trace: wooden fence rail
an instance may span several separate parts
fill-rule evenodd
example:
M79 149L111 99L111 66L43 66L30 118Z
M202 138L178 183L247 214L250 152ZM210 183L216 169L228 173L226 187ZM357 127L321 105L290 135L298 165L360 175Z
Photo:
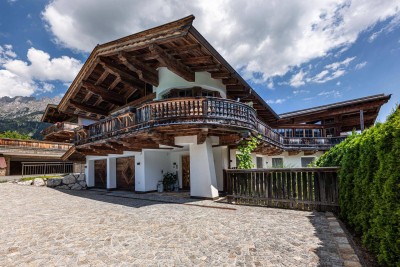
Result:
M283 208L303 210L332 211L337 212L339 207L338 198L338 168L277 168L275 169L260 169L244 170L230 169L225 171L227 186L227 198L229 203Z

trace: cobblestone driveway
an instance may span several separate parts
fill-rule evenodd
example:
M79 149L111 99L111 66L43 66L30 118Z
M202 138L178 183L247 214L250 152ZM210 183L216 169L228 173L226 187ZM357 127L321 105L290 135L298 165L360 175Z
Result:
M68 192L42 187L23 186L11 184L0 184L0 266L194 266L322 266L342 266L342 261L339 256L325 217L323 213L318 213L218 204L218 208L194 206L108 196L95 191ZM231 209L221 209L226 206Z

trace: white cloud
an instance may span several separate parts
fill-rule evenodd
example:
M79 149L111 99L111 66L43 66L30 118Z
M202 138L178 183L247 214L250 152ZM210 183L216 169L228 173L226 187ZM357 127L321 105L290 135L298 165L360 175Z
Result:
M378 22L390 18L399 13L400 1L370 0L356 0L352 1L342 0L279 1L267 3L263 0L245 1L213 0L182 1L174 0L156 0L152 1L142 0L122 0L115 4L109 1L87 0L54 0L48 4L42 14L48 29L54 36L55 41L64 46L81 51L89 52L98 44L137 32L191 14L197 16L194 25L217 50L237 69L241 69L244 77L259 80L267 81L269 77L286 74L292 67L301 65L313 59L325 56L333 49L345 49L355 42L360 33L371 28Z
M12 45L4 45L0 47L0 96L28 96L37 93L52 92L55 88L51 81L60 81L66 83L71 82L77 74L83 64L76 59L64 56L57 58L51 58L49 54L43 51L32 48L29 49L27 54L28 62L17 59L17 55L12 49Z
M311 92L308 90L300 89L298 90L294 90L293 93L294 95L305 94Z
M307 72L303 72L302 68L300 71L292 76L289 82L290 85L294 87L298 87L304 85L305 83L305 77L307 74Z
M277 99L275 100L268 100L266 101L268 105L269 104L281 104L285 102L287 100L285 99Z
M341 84L341 82L339 81L335 84L338 86L342 85Z
M333 90L329 91L323 91L319 93L318 92L318 96L331 97L338 98L342 96L341 92L337 90Z
M357 57L350 57L352 58L347 58L342 61L338 62L335 62L325 66L326 69L336 70L340 67L346 67Z
M367 61L363 61L363 62L357 64L355 67L356 70L359 70L363 68L367 65Z

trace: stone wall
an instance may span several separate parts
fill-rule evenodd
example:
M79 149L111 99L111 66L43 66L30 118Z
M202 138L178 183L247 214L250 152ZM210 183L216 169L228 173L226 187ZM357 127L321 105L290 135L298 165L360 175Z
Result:
M84 174L70 174L62 178L55 178L49 179L43 178L36 178L33 180L21 181L17 183L23 185L45 186L58 189L77 190L83 190L87 189L87 187Z

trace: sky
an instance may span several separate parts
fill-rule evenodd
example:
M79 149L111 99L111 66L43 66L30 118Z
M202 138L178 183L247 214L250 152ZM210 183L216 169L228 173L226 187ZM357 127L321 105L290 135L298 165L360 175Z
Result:
M301 109L382 93L392 95L390 102L382 107L378 120L382 122L399 101L400 97L400 0L360 0L356 1L308 0L267 0L195 0L191 1L169 0L84 0L34 0L0 0L0 96L34 96L38 98L59 96L63 95L93 49L97 45L193 14L196 18L193 25L247 81L278 114Z

